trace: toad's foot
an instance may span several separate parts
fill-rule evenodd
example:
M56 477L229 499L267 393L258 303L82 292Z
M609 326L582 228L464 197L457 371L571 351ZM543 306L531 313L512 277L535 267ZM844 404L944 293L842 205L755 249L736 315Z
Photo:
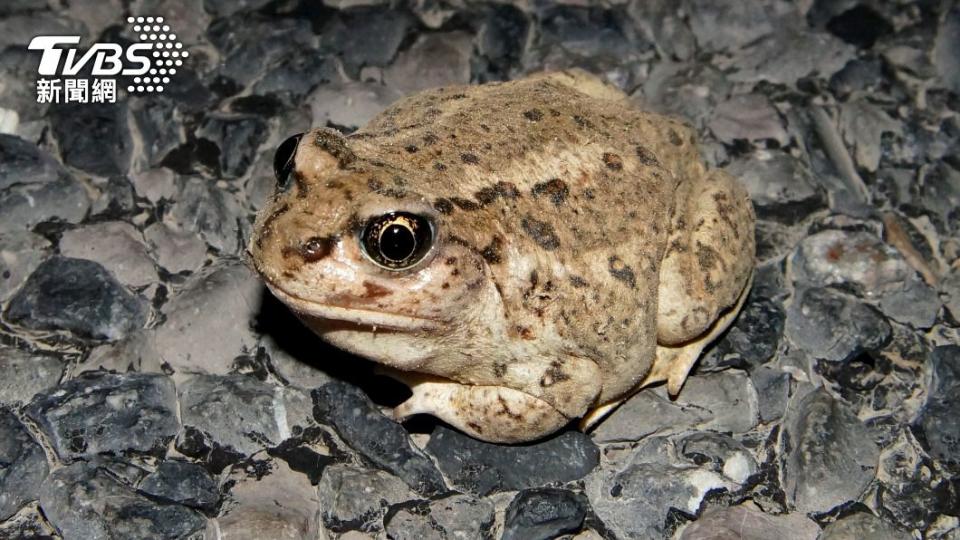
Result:
M416 414L431 414L473 437L490 442L511 443L531 441L556 431L571 420L545 401L520 391L500 386L478 386L462 384L445 379L410 373L389 374L408 385L413 393L412 397L394 409L394 418L401 420Z

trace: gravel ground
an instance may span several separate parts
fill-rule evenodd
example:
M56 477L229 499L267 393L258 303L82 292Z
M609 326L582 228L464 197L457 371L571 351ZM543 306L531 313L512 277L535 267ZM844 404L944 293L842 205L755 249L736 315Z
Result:
M960 539L960 145L960 4L946 0L612 0L591 7L589 3L341 0L12 0L0 8L0 538L412 538L621 538ZM382 413L403 399L403 388L371 374L371 365L321 344L266 292L240 258L256 210L273 190L272 150L290 134L326 124L349 132L402 95L437 85L509 79L534 71L577 66L601 75L626 90L639 106L685 117L699 130L707 162L730 171L748 186L756 206L760 267L748 303L731 330L709 349L677 401L657 387L639 393L588 434L570 431L519 448L481 443L424 418L398 425ZM37 103L38 53L25 49L33 35L80 35L83 43L137 41L127 16L163 16L189 54L162 92L119 90L116 103Z

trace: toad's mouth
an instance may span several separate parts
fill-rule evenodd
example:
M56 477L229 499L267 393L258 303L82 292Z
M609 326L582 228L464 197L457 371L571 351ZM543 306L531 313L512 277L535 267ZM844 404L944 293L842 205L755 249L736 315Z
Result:
M264 280L271 293L295 312L316 319L344 322L369 327L373 330L379 330L409 332L435 329L439 327L439 322L431 319L348 306L321 303L306 299L286 291L279 286Z

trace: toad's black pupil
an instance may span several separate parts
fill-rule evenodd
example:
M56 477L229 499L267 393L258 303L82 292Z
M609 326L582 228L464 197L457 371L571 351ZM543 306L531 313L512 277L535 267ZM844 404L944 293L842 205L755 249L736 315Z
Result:
M407 227L397 224L390 224L383 232L380 239L380 250L382 255L389 260L399 262L411 256L416 251L416 239L413 232Z

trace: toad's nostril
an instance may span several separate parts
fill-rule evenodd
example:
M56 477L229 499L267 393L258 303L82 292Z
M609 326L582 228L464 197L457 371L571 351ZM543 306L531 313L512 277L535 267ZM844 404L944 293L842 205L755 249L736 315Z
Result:
M314 236L306 240L300 245L299 252L304 261L309 262L315 262L324 258L332 251L335 240L330 237L318 237Z

